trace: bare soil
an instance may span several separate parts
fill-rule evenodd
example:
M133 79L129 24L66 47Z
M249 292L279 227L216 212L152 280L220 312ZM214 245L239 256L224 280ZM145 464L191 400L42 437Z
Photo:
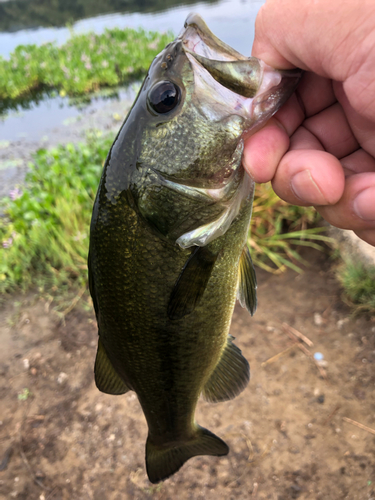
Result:
M14 297L1 310L0 342L0 499L37 500L105 500L270 499L274 500L305 499L375 499L375 434L351 423L346 417L375 430L375 319L367 317L352 318L340 298L340 290L330 270L330 263L324 255L309 251L307 257L311 264L301 276L291 271L279 276L258 272L258 310L253 318L239 306L235 311L230 332L250 363L252 377L248 388L233 401L214 405L200 401L196 417L198 422L226 440L232 450L227 457L196 457L187 462L179 472L160 485L150 485L145 474L144 448L147 431L145 420L134 392L117 397L101 394L94 385L93 370L97 339L96 323L92 312L77 306L62 321L45 301L30 296ZM283 323L293 327L311 340L314 345L295 344ZM314 362L313 353L323 353L323 367ZM269 360L286 349L284 354Z

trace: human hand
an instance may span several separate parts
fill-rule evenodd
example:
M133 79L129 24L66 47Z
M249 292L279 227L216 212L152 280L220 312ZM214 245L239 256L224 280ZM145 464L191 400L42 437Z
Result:
M263 129L246 140L243 159L245 168L256 182L272 181L273 188L280 197L293 204L304 206L313 205L329 223L337 227L351 229L362 239L375 246L375 3L370 0L354 1L330 0L268 0L258 13L252 54L275 68L284 69L299 67L306 71L296 92Z

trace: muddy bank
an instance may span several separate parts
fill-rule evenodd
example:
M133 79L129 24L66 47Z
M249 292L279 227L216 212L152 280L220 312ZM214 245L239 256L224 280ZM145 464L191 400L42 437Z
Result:
M197 457L191 460L173 477L160 485L153 486L147 481L144 465L144 446L147 432L144 418L134 393L118 397L99 394L92 377L97 338L96 326L92 312L75 309L61 322L50 306L31 297L10 301L1 312L0 391L1 396L0 461L7 463L0 475L0 499L54 500L193 499L268 499L277 500L302 499L375 499L375 436L343 419L349 418L375 429L375 321L364 317L353 320L340 299L340 290L330 271L330 262L321 254L309 252L306 257L312 264L301 277L290 271L281 276L272 276L258 271L259 291L259 308L253 318L237 306L230 331L251 365L251 380L247 389L235 400L215 405L200 401L196 420L226 440L231 450L227 458ZM309 338L314 345L295 346L282 323L289 325ZM313 360L314 352L324 355L319 368ZM284 354L266 362L279 353Z

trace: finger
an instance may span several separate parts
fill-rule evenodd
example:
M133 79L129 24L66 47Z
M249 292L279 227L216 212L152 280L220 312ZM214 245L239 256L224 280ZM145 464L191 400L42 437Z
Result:
M306 117L312 116L327 108L336 102L337 102L337 98L334 93L332 85L332 80L323 77L311 72L305 72L298 87L296 92Z
M375 102L373 98L374 93L368 90L368 96L372 101L372 106L367 105L366 109L363 109L361 114L355 110L349 101L344 89L342 82L333 82L333 89L343 109L351 128L352 132L358 141L362 148L374 156L375 156L375 143L374 139L375 133L375 122L374 118L375 114ZM371 113L371 118L364 116L368 113Z
M362 149L358 149L358 150L340 160L344 170L345 175L350 175L363 172L375 172L375 158Z
M363 240L373 246L375 246L375 229L372 229L368 230L363 230L355 231L356 235Z
M316 207L323 217L334 226L346 229L351 229L356 231L371 230L375 230L375 173L370 173L366 172L347 177L346 179L344 192L341 198L335 206L330 206Z
M289 137L285 130L275 118L272 118L265 127L252 136L246 139L244 149L242 162L244 167L254 181L260 183L267 182L273 178L277 167L282 157L288 149L289 145Z
M267 0L258 13L255 25L255 36L253 46L252 55L261 59L271 66L282 69L289 69L295 66L338 81L344 81L352 69L357 67L360 56L365 60L365 54L360 53L360 42L368 37L371 41L373 30L373 23L371 19L375 7L368 2L358 2L358 8L354 9L351 3L340 0L332 0L328 2L324 0L305 1L287 0ZM331 21L339 18L339 22ZM373 75L369 69L368 74Z
M345 179L343 170L340 161L329 153L323 151L306 149L296 149L287 152L281 160L272 183L275 191L279 197L290 203L303 206L314 205L329 205L337 203L344 191Z
M298 100L294 93L289 100L284 105L267 123L268 124L255 134L249 137L245 137L245 144L243 158L243 165L255 182L266 182L272 179L274 175L279 162L288 149L289 145L289 138L304 119L304 114Z
M295 132L290 139L290 150L318 150L325 151L323 146L315 135L313 134L303 126L301 126Z
M323 146L325 150L338 158L341 158L350 154L359 148L359 144L355 138L349 125L341 105L336 103L304 121L304 127L312 133L319 141Z
M279 110L275 115L275 117L281 124L290 137L301 124L305 118L305 113L302 105L297 93L294 93L288 100Z

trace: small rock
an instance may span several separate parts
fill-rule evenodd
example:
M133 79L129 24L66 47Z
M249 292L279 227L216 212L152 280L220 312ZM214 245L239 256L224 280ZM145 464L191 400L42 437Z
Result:
M317 401L319 404L323 404L325 400L325 396L326 395L322 394L317 397Z
M30 371L31 375L35 376L37 373L37 371L35 367L32 367Z
M319 313L315 312L314 315L314 324L317 326L322 326L324 322L322 315Z
M345 324L349 322L349 318L343 318L345 319L341 319L337 321L337 325L338 329L342 329L342 328Z
M30 364L29 359L25 358L24 360L23 358L23 365L25 370L28 370L30 368Z
M62 372L61 372L58 377L57 379L57 383L61 385L68 379L68 375L66 373Z

